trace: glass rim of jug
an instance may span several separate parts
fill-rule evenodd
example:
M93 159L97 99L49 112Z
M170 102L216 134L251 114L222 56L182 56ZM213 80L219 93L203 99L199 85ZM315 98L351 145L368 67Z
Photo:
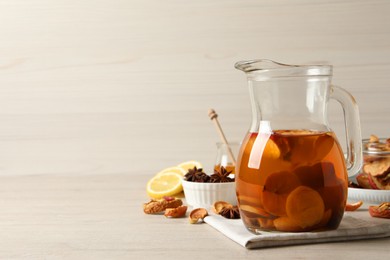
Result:
M254 59L250 60L239 61L234 64L235 68L244 72L249 76L253 74L256 75L261 75L267 78L293 77L318 76L332 76L333 66L328 64L296 65L285 64L268 59Z

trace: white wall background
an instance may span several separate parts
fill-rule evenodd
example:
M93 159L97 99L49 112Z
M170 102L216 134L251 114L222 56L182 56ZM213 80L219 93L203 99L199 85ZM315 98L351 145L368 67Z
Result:
M250 111L245 75L232 67L240 59L267 58L286 63L301 63L324 61L334 65L334 83L344 87L354 95L360 107L363 137L367 137L372 133L389 138L390 83L390 2L385 0L295 0L245 0L239 1L217 0L212 1L146 0L0 0L0 175L29 174L104 174L135 171L150 174L183 161L193 159L201 161L208 168L212 166L215 154L215 143L219 139L207 115L208 108L215 107L228 138L232 140L241 140L249 127ZM336 133L341 133L343 126L342 113L339 106L334 103L329 116Z

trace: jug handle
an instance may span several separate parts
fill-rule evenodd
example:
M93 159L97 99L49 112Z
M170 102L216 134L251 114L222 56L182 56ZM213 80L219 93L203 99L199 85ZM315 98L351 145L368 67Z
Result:
M346 137L347 153L346 164L348 172L348 176L350 177L358 173L362 166L362 141L360 125L359 110L356 102L353 96L343 88L337 86L331 85L330 98L334 99L340 103L343 109L345 126Z

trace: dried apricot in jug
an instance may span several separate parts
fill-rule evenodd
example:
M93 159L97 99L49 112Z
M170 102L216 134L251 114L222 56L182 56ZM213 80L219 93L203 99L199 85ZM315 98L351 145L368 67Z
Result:
M292 232L296 232L303 231L303 228L297 225L297 223L295 223L294 219L287 217L279 217L273 221L273 223L275 227L278 231Z
M295 224L302 228L311 227L317 224L322 220L324 213L325 207L322 198L318 192L308 187L304 186L299 186L289 194L286 203L286 211L288 217L294 220Z
M286 201L288 196L294 189L300 185L299 180L297 176L287 171L273 173L267 177L265 183L262 196L263 196L263 201L264 209L273 215L278 216L286 216Z
M316 164L309 166L309 165L298 167L294 172L297 176L302 184L302 185L310 187L314 189L318 189L324 187L324 179L322 167L322 163L316 163Z

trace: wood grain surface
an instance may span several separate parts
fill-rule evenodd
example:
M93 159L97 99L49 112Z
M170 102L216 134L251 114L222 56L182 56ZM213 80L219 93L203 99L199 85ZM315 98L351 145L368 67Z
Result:
M133 170L148 173L190 159L202 161L208 167L212 166L216 150L215 143L219 138L206 113L210 107L216 109L228 139L241 141L249 127L250 116L249 97L244 74L233 68L235 61L257 58L267 58L282 62L295 64L322 62L334 65L334 83L343 87L354 95L360 108L363 137L367 137L372 133L382 136L389 136L390 30L390 2L383 0L364 1L308 0L284 1L211 1L202 0L193 2L148 0L148 1L123 0L93 1L3 0L0 4L0 175L60 173L72 174L126 172ZM343 114L337 103L332 102L329 111L331 125L343 143Z
M147 180L146 174L134 174L86 175L47 175L3 176L0 183L1 194L0 235L0 259L202 259L354 259L387 259L390 238L333 243L304 245L253 250L248 250L237 244L207 224L190 225L187 218L168 219L161 215L147 215L143 213L142 204L148 200L144 191L144 184ZM354 212L353 216L371 218L365 209ZM373 219L372 221L386 221L386 219Z

